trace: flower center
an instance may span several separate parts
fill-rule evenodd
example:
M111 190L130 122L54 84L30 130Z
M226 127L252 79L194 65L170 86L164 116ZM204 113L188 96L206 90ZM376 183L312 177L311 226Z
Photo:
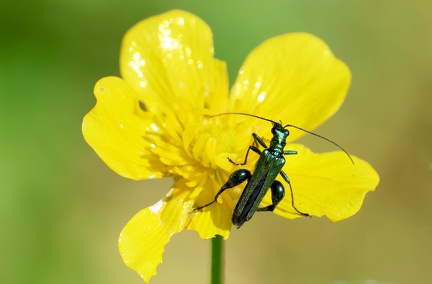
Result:
M185 149L188 155L200 163L203 167L207 168L216 169L221 168L227 171L232 170L232 164L228 162L228 157L234 159L238 156L235 152L235 138L234 131L219 124L218 125L209 121L204 121L204 123L192 123L187 125L183 133L183 140Z

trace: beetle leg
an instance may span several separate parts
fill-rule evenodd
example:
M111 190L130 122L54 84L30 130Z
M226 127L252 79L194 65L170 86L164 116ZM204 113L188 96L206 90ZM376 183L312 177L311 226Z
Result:
M260 137L255 133L252 134L252 135L254 139L254 142L256 142L260 144L263 148L268 148L268 147L265 143L261 137Z
M264 141L255 133L252 134L252 135L254 139L254 145L250 145L248 149L243 163L235 163L232 159L228 157L228 160L233 164L238 166L241 165L245 165L247 162L248 155L250 150L251 150L258 154L259 155L261 155L261 150L257 147L258 145L259 144L266 149L267 148L268 148Z
M256 147L252 145L248 148L245 158L245 159L243 163L235 163L235 162L231 160L232 159L228 157L228 160L233 164L238 166L241 165L245 165L247 162L248 155L250 151L251 150L258 154L259 155L261 155L261 151Z
M294 150L285 150L284 153L284 155L293 155L298 154L298 152Z
M251 178L251 174L249 170L243 169L239 169L231 174L227 182L224 184L216 195L213 201L205 205L195 208L194 211L197 211L202 209L216 202L217 202L218 197L226 190L230 188L232 188Z
M271 188L272 204L265 207L259 208L258 207L257 211L274 211L274 210L281 200L284 198L285 194L285 190L283 185L280 181L276 180L272 182Z
M292 205L292 206L299 214L307 217L310 216L309 214L302 212L296 208L294 201L294 196L292 188L290 181L288 177L284 171L280 171L280 174L282 177L288 184L290 188L291 197Z

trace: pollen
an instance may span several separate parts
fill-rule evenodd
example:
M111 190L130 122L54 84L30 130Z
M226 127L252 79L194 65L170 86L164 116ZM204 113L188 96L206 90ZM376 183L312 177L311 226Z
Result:
M237 156L232 152L235 144L235 136L233 131L226 127L210 122L208 123L194 123L187 126L183 134L184 147L186 152L204 168L216 169L221 168L228 171L232 168L232 164L229 163L228 158L230 156Z

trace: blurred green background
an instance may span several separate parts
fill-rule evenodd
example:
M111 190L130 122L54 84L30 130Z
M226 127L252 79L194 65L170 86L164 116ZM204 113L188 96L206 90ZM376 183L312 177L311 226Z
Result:
M119 177L106 166L83 140L81 132L82 117L94 106L93 85L99 79L108 75L119 75L118 62L120 42L126 30L143 18L175 8L185 9L198 15L213 28L216 56L228 62L231 83L245 56L255 47L270 36L293 31L307 31L324 39L338 57L348 64L353 74L353 83L343 108L317 131L341 144L354 154L370 162L381 175L381 183L376 192L368 194L362 210L352 218L332 225L325 217L290 221L271 214L259 214L240 230L234 229L226 245L226 283L426 283L432 281L432 95L431 91L432 41L432 1L399 1L307 1L272 0L262 1L148 1L114 0L60 1L46 0L24 1L2 0L0 4L0 171L1 179L0 202L0 283L106 283L142 283L140 277L122 263L117 250L117 237L124 224L139 210L156 202L169 188L171 180L135 182ZM210 242L199 239L195 232L184 232L174 236L166 248L163 263L151 283L208 283ZM301 142L315 150L328 150L332 147L307 136Z

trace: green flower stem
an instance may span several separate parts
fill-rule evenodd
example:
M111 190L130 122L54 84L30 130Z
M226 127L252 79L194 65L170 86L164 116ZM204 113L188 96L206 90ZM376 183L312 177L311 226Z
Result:
M212 243L211 270L211 284L222 284L223 282L223 268L224 264L223 257L223 239L221 236L217 235L212 239Z

